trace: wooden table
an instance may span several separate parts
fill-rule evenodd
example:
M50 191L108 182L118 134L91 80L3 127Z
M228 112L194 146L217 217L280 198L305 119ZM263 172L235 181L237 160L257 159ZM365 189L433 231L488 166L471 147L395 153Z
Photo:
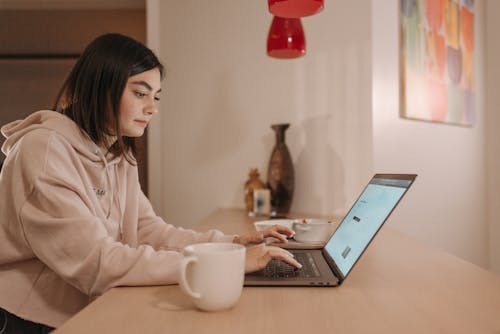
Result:
M388 226L384 226L343 285L336 288L296 288L245 287L238 305L226 312L209 313L196 310L177 285L169 286L115 288L106 293L60 327L55 333L247 333L255 334L266 333L487 333L500 334L500 277L456 257L432 248L403 235ZM219 209L203 221L196 229L203 230L216 227L228 233L240 233L253 230L252 219L247 217L242 210L230 209Z

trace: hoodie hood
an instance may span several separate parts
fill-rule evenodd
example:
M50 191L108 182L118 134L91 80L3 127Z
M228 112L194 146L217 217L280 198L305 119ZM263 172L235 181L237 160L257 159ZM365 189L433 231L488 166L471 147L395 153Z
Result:
M6 156L10 152L15 144L28 133L37 129L47 129L55 131L64 137L74 148L78 152L90 160L96 162L110 163L112 161L106 161L98 146L90 138L87 134L82 131L75 122L65 115L51 110L42 110L33 113L23 120L18 120L4 125L1 129L1 133L7 139L2 146L2 151ZM111 160L121 160L119 157Z
M123 158L121 155L116 157L109 153L105 156L99 146L95 144L85 132L83 132L75 122L65 115L51 110L41 110L30 115L25 119L12 122L2 127L1 132L7 138L2 147L2 151L6 156L24 136L32 131L39 129L46 129L54 131L63 136L72 146L77 152L87 159L102 166L102 172L106 179L105 186L101 191L110 191L109 202L107 217L109 218L114 201L117 200L120 214L119 220L120 224L120 234L122 226L122 214L118 198L115 195L115 188L119 188L119 184L117 184L112 175L114 175L116 166Z

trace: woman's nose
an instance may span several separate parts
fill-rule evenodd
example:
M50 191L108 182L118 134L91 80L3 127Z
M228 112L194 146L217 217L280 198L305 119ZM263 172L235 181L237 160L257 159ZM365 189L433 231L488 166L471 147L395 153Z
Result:
M156 105L154 100L151 100L145 107L145 112L150 115L157 113L158 111L157 105Z

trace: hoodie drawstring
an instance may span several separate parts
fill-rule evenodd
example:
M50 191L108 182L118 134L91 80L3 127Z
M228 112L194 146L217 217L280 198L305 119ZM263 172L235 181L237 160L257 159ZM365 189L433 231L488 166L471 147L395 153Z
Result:
M119 224L120 240L122 239L123 233L122 227L123 225L123 213L119 196L117 196L116 199L119 215ZM116 177L115 178L116 189L118 191L115 193L119 194L121 193L120 184L120 182L118 182ZM116 176L117 174L117 166L115 163L114 168L114 175Z
M103 161L105 170L106 172L107 182L110 188L109 190L111 193L109 197L109 204L108 211L105 218L109 219L111 214L112 207L114 203L115 199L115 192L113 188L113 181L110 174L109 169L109 165L107 160L102 152L98 147L95 152L100 158ZM117 197L117 203L119 215L119 235L121 240L123 235L122 226L122 222L123 218L121 208L121 203ZM113 166L114 172L115 177L116 175L116 166L117 165ZM119 189L119 185L117 182L118 187ZM116 176L115 181L116 183Z

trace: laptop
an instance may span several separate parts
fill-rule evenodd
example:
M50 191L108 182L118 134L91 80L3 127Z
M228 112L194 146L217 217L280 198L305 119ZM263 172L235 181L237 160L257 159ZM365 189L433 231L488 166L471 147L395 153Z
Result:
M331 287L338 286L344 281L377 233L393 211L414 181L417 175L413 174L375 174L322 249L297 249L289 250L303 266L300 270L279 260L271 260L263 270L245 275L244 286L298 286Z

